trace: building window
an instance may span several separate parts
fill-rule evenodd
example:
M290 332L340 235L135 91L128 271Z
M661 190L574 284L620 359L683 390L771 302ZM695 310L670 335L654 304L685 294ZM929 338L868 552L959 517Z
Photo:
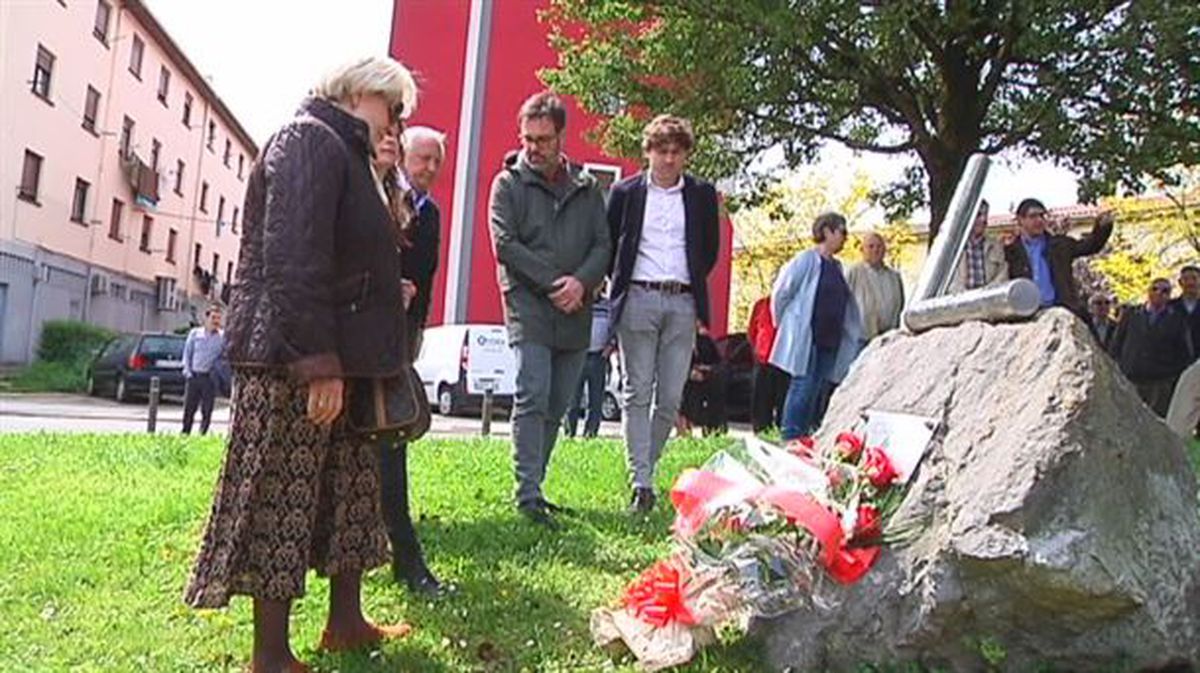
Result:
M94 36L103 44L108 48L109 42L109 28L111 13L111 4L105 0L98 0L93 31Z
M190 129L190 120L193 101L193 96L189 93L185 93L182 116L182 122L184 126Z
M235 206L232 212L231 223L231 232L236 235L238 233L238 229L239 209Z
M212 258L212 266L211 273L214 279L218 277L220 266L220 255L214 252Z
M244 154L239 153L238 162L238 169L237 176L239 180L243 179L244 165Z
M232 149L231 140L227 138L226 140L224 154L223 158L223 162L226 167L230 167L231 158L232 154Z
M122 218L124 205L122 201L114 198L112 204L110 219L110 226L108 234L109 238L119 242L123 241L122 234Z
M201 212L208 213L207 202L209 190L209 186L207 182L202 183L201 191L199 208Z
M225 283L228 285L232 283L232 279L234 270L234 265L233 261L227 262Z
M90 184L82 179L77 178L74 193L70 217L71 221L83 224L86 213L86 203Z
M219 196L218 207L216 222L216 234L219 238L222 229L224 217L224 213L226 201L224 196Z
M175 254L178 236L177 230L173 228L169 230L166 254L166 261L172 264L175 264Z
M141 80L141 72L144 53L144 43L138 35L134 34L132 40L129 66L129 70L137 79Z
M39 44L36 57L31 89L33 93L50 104L50 98L51 82L55 58L53 54L44 47Z
M40 182L40 175L43 157L27 149L24 156L22 176L18 197L24 200L37 204L37 200Z
M151 253L151 240L153 223L154 221L152 217L144 214L143 218L141 234L139 245L139 250L146 253Z
M152 143L150 159L150 165L153 171L158 172L159 161L161 150L161 143L156 139L152 139Z
M159 79L157 96L159 101L165 106L167 105L167 101L169 89L171 74L168 68L165 65L160 68L160 79Z
M119 145L122 158L127 158L131 155L135 128L135 122L127 116L125 116L123 122Z
M82 127L92 133L96 135L96 121L98 114L98 108L100 100L100 92L89 85L86 92Z
M175 175L175 183L174 190L176 194L182 196L182 186L185 169L185 163L181 160L177 160L177 165Z
M216 128L215 122L210 120L208 124L208 134L206 143L207 147L210 151L214 151L214 147Z
M199 242L194 245L194 258L193 265L195 269L200 269L200 267L202 256L202 246Z

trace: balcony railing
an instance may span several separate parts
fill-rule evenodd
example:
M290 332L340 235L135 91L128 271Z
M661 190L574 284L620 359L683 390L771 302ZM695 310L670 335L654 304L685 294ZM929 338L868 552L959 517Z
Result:
M142 206L151 208L156 207L159 200L159 173L139 158L136 154L129 152L122 157L122 170L133 193L134 202Z

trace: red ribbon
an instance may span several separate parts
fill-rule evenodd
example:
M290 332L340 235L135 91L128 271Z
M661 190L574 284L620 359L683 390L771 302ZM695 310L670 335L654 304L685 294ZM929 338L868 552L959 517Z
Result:
M674 525L676 532L685 537L689 537L699 530L708 519L711 513L707 510L710 503L736 486L735 482L709 471L690 469L681 473L670 493L670 497L677 513Z
M688 626L697 624L697 620L686 604L684 595L689 576L686 569L675 558L658 562L646 570L626 588L622 598L623 605L643 621L660 628L674 621Z
M849 548L838 516L832 510L818 502L810 493L785 486L769 485L752 495L749 499L776 507L793 524L807 530L821 545L821 553L818 560L831 576L840 583L851 584L861 579L877 559L880 549L876 547ZM671 498L677 510L675 530L686 537L700 529L710 516L709 505L714 499L728 494L728 490L736 486L733 482L712 472L701 470L689 470L681 475L671 492Z

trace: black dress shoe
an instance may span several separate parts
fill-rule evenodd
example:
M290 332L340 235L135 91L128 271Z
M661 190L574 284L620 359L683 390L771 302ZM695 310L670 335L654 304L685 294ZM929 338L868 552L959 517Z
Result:
M441 594L441 584L426 565L423 558L409 554L393 555L392 568L392 574L397 583L403 582L411 592L429 598L435 598Z
M552 529L558 528L559 524L552 515L549 509L536 500L532 502L519 504L517 510L524 516L532 522L546 527Z
M442 587L439 581L431 572L426 569L421 575L406 577L406 583L410 592L413 594L424 598L433 599L440 597L442 593Z
M574 515L575 511L571 508L566 507L555 504L543 498L539 498L537 504L552 514Z
M648 488L635 488L627 511L632 514L644 514L650 512L654 507L656 500L653 490Z

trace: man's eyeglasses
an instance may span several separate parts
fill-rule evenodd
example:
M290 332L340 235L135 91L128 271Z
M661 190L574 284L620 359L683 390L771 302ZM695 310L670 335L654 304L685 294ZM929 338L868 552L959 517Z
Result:
M1027 213L1021 217L1032 219L1043 219L1047 216L1045 211L1032 211Z
M1151 288L1151 292L1161 294L1168 294L1171 292L1171 288L1168 286L1155 286Z

